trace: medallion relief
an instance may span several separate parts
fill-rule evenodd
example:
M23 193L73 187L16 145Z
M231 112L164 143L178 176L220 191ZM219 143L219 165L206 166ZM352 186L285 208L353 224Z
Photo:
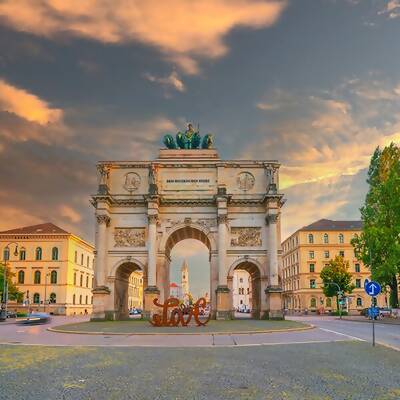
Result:
M261 228L255 227L231 227L231 246L236 247L257 247L262 246L261 232Z
M137 173L133 172L130 172L125 175L124 186L123 184L124 189L131 193L132 192L136 191L139 187L141 182L141 178L140 177Z
M239 189L245 191L250 190L254 187L255 179L253 175L249 172L242 172L238 174L237 179L237 185Z
M114 240L115 242L114 247L145 247L145 228L115 228L114 235Z

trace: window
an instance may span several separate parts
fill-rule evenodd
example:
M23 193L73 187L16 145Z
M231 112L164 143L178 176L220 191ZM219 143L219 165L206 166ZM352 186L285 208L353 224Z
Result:
M87 276L86 279L86 286L88 289L89 285L89 276Z
M331 298L327 298L326 301L326 307L332 307L332 299Z
M76 285L76 281L77 275L75 271L74 274L73 284Z
M314 242L314 238L313 234L309 234L308 237L308 243L313 244Z
M76 300L76 296L74 293L73 298L73 303L75 306Z
M21 261L26 260L26 252L25 248L22 248L19 253L19 258Z
M339 256L343 258L345 257L345 252L342 250L339 251Z
M25 272L22 270L21 269L18 273L18 284L24 284L24 282Z
M309 259L314 259L314 251L309 251Z
M42 260L42 249L39 247L37 247L35 252L36 260Z
M361 288L361 279L356 279L355 284L356 288Z
M83 274L81 274L80 277L80 285L82 288L83 284Z
M34 272L34 283L36 284L40 284L41 280L41 272L37 270L37 271Z
M10 257L10 251L8 247L6 247L3 252L3 259L4 261L8 261Z
M82 295L80 295L79 302L79 304L82 304Z
M248 286L247 290L247 294L250 294L250 288Z
M316 308L316 298L311 298L310 303L310 307L312 308Z
M75 251L74 260L75 263L77 263L77 259L78 257L77 251Z
M315 289L316 287L316 283L315 279L310 279L310 288Z
M361 307L362 305L362 298L358 297L357 300L357 307Z
M52 250L52 260L58 260L59 254L58 248L57 247L53 247Z
M87 256L87 268L89 268L89 256Z
M340 245L341 244L345 243L344 242L344 236L341 232L338 237Z
M314 273L315 271L315 265L316 264L312 263L309 265L309 269L311 273Z
M240 280L240 283L243 283L243 278L240 278L239 282Z
M325 244L329 243L329 238L327 233L326 232L323 236L323 241Z
M84 263L84 256L85 255L81 254L81 263L79 264L83 265Z
M355 265L355 272L359 273L360 271L360 265L361 264L357 263Z
M49 301L51 304L55 304L56 302L56 295L55 293L51 293L50 296Z
M243 300L240 300L240 304L243 304Z
M33 297L33 303L35 304L39 304L40 302L40 297L39 293L35 293Z
M52 272L51 270L51 284L57 284L57 271L53 270Z
M86 294L86 300L85 304L88 304L88 296Z
M329 252L329 250L325 250L324 252L324 256L325 258L329 258L330 257Z

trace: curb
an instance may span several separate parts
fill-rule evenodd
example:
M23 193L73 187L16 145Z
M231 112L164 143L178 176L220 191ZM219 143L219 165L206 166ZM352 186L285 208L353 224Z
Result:
M99 332L75 331L66 330L54 328L47 328L47 331L58 333L89 335L117 336L186 336L202 336L206 335L210 336L215 335L250 335L255 334L278 333L293 332L309 330L313 329L316 327L313 325L302 327L296 328L278 329L274 329L259 331L246 331L228 332L203 332L199 333L193 332L186 332L179 333L175 332L171 333L165 332L154 333L146 332Z

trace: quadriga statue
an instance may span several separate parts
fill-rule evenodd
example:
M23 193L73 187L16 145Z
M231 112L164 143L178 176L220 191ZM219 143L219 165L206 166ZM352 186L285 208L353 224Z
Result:
M183 133L179 131L176 135L176 142L171 134L164 135L163 142L167 148L172 149L178 149L176 148L185 149L198 149L201 143L201 148L206 149L212 148L213 142L213 138L211 134L205 135L202 141L199 131L195 131L192 124L188 124L188 129Z

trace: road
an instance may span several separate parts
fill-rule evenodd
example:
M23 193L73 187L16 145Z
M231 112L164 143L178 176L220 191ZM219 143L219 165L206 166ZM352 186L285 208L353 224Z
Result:
M304 316L298 317L287 317L287 319L309 323L324 331L339 334L348 335L348 337L353 337L357 339L372 342L372 324L370 323L341 320L336 317ZM375 323L375 327L376 343L392 347L399 351L400 351L400 325L394 325Z

